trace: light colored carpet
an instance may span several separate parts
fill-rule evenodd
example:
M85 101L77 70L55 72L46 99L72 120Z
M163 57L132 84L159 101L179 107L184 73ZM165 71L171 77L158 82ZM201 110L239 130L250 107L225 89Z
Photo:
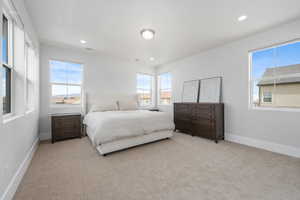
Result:
M217 144L211 141L178 133L176 133L174 138L112 154L105 157L99 156L96 151L90 144L87 138L70 140L53 144L41 144L37 151L29 168L15 196L15 200L193 200L197 199L206 200L256 200L260 199L267 200L300 200L300 159L285 156L229 142L221 142Z

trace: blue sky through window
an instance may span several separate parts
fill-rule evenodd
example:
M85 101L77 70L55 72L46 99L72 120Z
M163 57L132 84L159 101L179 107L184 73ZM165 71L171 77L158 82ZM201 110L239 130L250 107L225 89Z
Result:
M151 75L143 74L137 74L137 92L140 93L149 93L151 92L152 84L152 77Z
M171 87L172 84L171 75L170 73L163 73L165 74L161 74L159 77L160 81L160 89L162 90L171 89L172 85Z
M3 14L2 19L2 61L7 64L8 64L8 20Z
M51 82L53 83L66 84L76 84L80 85L82 81L82 78L83 68L82 64L67 62L51 60L50 63ZM80 94L81 90L81 86L75 86L57 85L53 85L52 88L52 94L53 96L58 95L65 95Z
M7 40L3 38L2 43L2 60L4 63L8 63L8 53L7 44Z

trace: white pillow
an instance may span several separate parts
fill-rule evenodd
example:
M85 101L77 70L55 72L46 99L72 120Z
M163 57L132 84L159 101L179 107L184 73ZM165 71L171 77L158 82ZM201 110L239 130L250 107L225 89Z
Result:
M138 106L137 101L133 100L121 100L117 102L119 109L120 110L124 110L122 111L129 110L137 110L138 108Z
M91 112L101 112L110 111L114 111L118 110L118 107L116 102L110 104L96 105L92 105L90 111Z

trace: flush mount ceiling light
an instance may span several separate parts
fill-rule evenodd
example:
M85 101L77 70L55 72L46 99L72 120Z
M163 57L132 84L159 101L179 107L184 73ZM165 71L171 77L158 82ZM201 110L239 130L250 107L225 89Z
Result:
M145 40L150 40L154 38L155 32L154 30L150 29L142 29L144 30L140 30L142 31L140 32L142 36Z
M156 59L154 57L150 57L149 59L150 61L154 61Z
M84 40L80 40L80 43L85 44L88 42Z
M239 21L243 21L247 19L247 16L245 15L243 15L239 17L238 20Z

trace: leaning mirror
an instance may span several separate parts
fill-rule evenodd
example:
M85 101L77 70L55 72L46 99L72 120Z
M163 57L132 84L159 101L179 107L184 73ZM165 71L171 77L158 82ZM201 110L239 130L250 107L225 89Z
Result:
M212 77L214 78L201 79L200 82L200 87L199 102L219 103L221 102L221 90L222 78L220 77Z
M185 81L183 85L182 100L182 102L198 102L199 86L199 80L194 80L190 81Z

